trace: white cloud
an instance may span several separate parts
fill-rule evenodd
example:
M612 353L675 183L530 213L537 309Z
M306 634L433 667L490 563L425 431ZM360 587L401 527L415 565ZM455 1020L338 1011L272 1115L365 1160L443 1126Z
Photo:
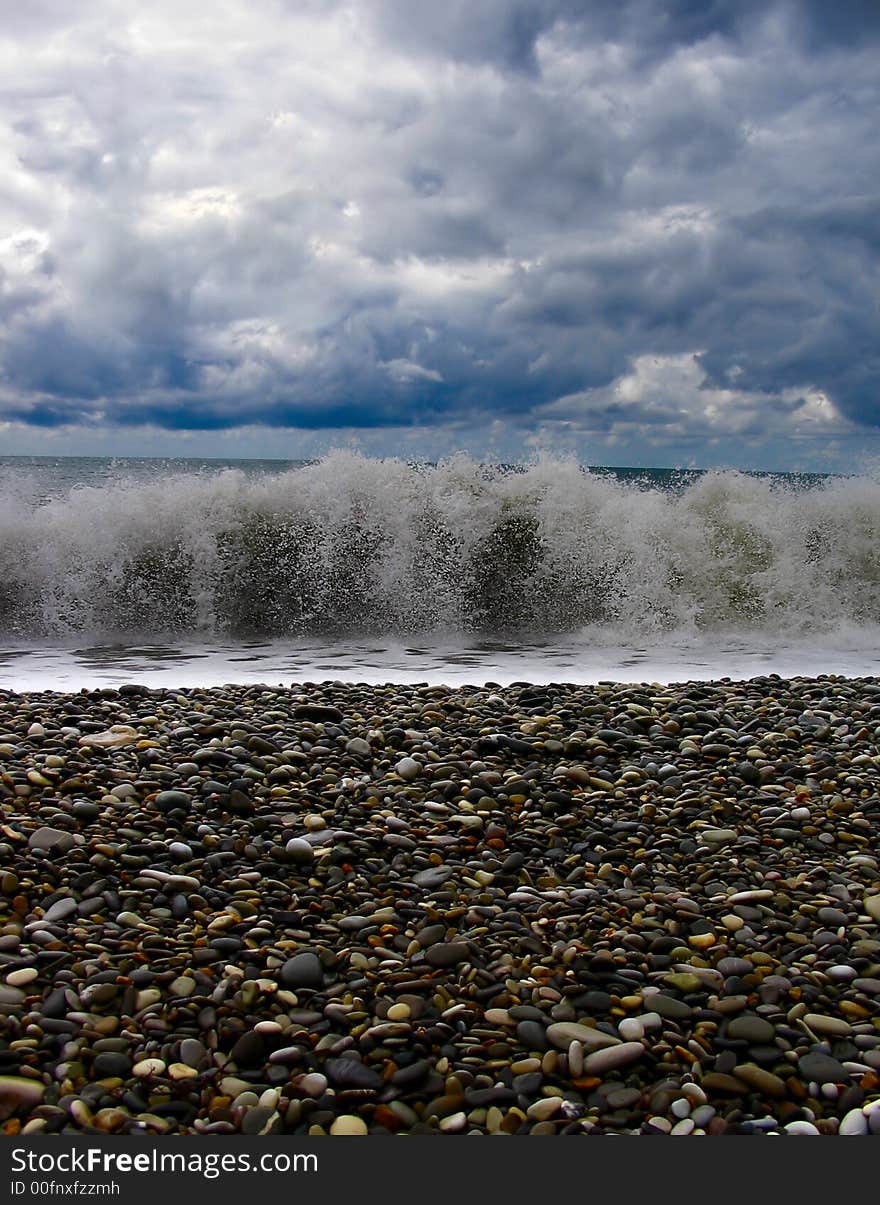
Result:
M420 379L441 382L443 378L440 373L403 358L398 358L387 362L383 362L380 366L387 371L388 375L394 380L400 382L406 382Z
M779 396L734 389L713 388L701 363L701 350L686 354L636 357L631 368L609 386L565 396L538 408L539 421L558 419L578 426L585 432L605 431L673 443L677 438L699 436L707 440L740 436L809 436L856 435L856 425L846 420L824 393L809 386L786 390Z

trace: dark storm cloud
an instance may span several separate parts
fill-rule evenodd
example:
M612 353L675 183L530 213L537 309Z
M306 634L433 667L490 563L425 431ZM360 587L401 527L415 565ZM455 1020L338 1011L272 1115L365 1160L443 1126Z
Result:
M642 56L652 57L714 37L735 40L748 36L754 25L775 8L792 34L818 53L836 46L853 46L880 37L880 9L874 0L851 0L843 5L820 0L793 0L773 6L765 0L593 0L586 4L581 0L482 0L477 6L470 0L452 0L441 6L430 0L377 0L371 7L371 18L383 35L395 44L423 53L474 63L492 63L514 70L533 71L536 67L536 44L540 36L563 21L572 37L582 41L622 43Z
M71 423L216 432L255 425L321 430L509 422L521 428L563 420L572 430L611 432L622 424L653 438L761 430L782 441L809 414L815 430L880 428L876 259L880 235L876 57L880 12L874 3L829 6L816 0L726 3L647 0L487 0L272 3L261 13L235 0L221 7L156 3L137 13L110 0L42 1L16 9L0 40L0 419L43 428Z
M477 6L469 0L454 0L441 6L430 0L380 0L372 6L372 19L380 31L394 43L419 52L471 63L492 63L508 69L532 71L537 67L536 44L540 36L565 21L572 36L584 41L621 41L643 53L696 42L714 34L731 36L759 10L758 3L747 0L732 5L728 0L674 0L660 5L653 0L593 0L588 5L581 0L482 0Z
M875 0L848 0L844 3L829 3L824 0L794 0L791 7L796 27L802 31L811 48L820 52L829 47L852 47L875 43L880 39L880 8Z

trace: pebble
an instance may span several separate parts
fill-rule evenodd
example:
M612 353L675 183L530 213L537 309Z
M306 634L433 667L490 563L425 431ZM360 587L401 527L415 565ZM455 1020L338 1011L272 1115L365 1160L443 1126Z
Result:
M366 1122L357 1115L343 1114L336 1117L330 1125L330 1135L360 1136L369 1134Z
M643 1021L637 1017L623 1018L618 1024L618 1031L621 1038L625 1041L639 1041L644 1035L646 1030Z
M32 982L39 977L39 971L33 967L26 967L8 973L5 978L5 983L12 987L23 987Z
M49 907L43 915L42 922L46 924L51 924L65 921L77 913L78 907L78 901L73 897L66 897L58 900Z
M786 1124L783 1128L788 1134L796 1136L818 1136L820 1133L819 1129L812 1123L804 1120L797 1120Z
M111 749L120 748L134 743L140 738L137 730L128 725L120 724L115 724L108 729L100 732L90 733L79 738L79 745Z
M802 1017L804 1024L818 1034L836 1037L848 1037L852 1032L852 1026L847 1022L839 1018L816 1013L807 1013Z
M438 968L445 968L457 965L468 961L470 957L470 948L465 942L452 942L436 943L428 948L425 952L425 960L432 966Z
M152 1057L140 1061L133 1066L132 1073L135 1077L144 1078L163 1075L166 1070L166 1063L161 1059Z
M241 1121L241 1132L246 1135L267 1135L281 1132L282 1127L282 1120L278 1112L273 1107L257 1105L246 1111Z
M55 853L67 853L75 847L76 839L72 833L49 826L41 826L31 833L28 839L28 848Z
M595 1051L587 1056L584 1062L584 1072L588 1075L603 1075L609 1071L624 1067L643 1057L646 1051L644 1045L640 1042L625 1042L618 1045Z
M546 1033L547 1039L556 1047L566 1051L572 1042L579 1042L591 1050L604 1047L616 1046L620 1041L613 1034L609 1034L596 1028L573 1022L558 1022L548 1026Z
M186 793L179 790L167 790L158 793L153 802L158 809L163 812L168 812L179 809L188 811L191 806L191 797Z
M785 1098L787 1091L785 1082L778 1076L761 1067L751 1064L735 1065L734 1072L735 1077L743 1081L756 1091L764 1095L775 1098Z
M327 1077L320 1073L314 1072L299 1077L296 1082L296 1087L297 1091L316 1099L320 1097L326 1092L328 1084Z
M867 1135L869 1131L868 1119L861 1109L852 1109L842 1118L838 1129L838 1133L843 1136L856 1136Z
M754 1014L741 1013L730 1020L727 1027L727 1035L731 1038L739 1038L752 1043L772 1042L775 1034L774 1026L765 1019Z
M865 1134L880 1131L880 870L871 777L880 753L880 682L831 678L655 685L465 687L324 685L18 695L0 691L2 896L0 1002L4 1026L0 1119L17 1132L208 1133L673 1134Z
M347 742L345 747L347 753L360 757L370 757L372 750L370 743L362 738L356 737L351 739Z
M527 1116L534 1120L541 1121L547 1120L555 1116L562 1107L563 1101L561 1097L547 1097L532 1103L527 1110Z
M310 951L305 951L295 955L284 962L278 973L279 980L286 988L301 989L306 988L317 990L323 986L323 969L320 960L316 954Z
M676 997L670 996L664 993L659 993L651 997L652 1010L663 1018L675 1021L684 1021L691 1017L693 1010L690 1005ZM688 980L688 985L697 978L697 988L701 984L697 977L691 976Z
M382 1086L382 1079L376 1070L353 1058L333 1058L326 1063L326 1070L330 1080L335 1086L342 1088L369 1089L379 1091Z
M95 1056L94 1063L94 1070L97 1078L125 1078L132 1070L132 1061L128 1053L112 1051L103 1051Z
M798 1068L806 1081L815 1081L821 1085L826 1084L849 1083L851 1078L839 1061L831 1056L819 1051L810 1051L801 1056L798 1060Z
M737 839L737 835L736 831L728 828L715 828L709 827L700 831L699 835L699 839L703 842L713 847L720 847L732 843Z
M169 1077L173 1080L180 1081L194 1078L198 1076L199 1072L194 1068L183 1062L176 1062L170 1064L167 1069Z
M0 1120L4 1120L15 1113L28 1112L34 1108L43 1100L45 1089L43 1084L34 1080L10 1075L0 1075Z
M197 981L191 976L186 975L176 977L170 984L168 988L169 995L179 998L185 998L193 994L197 986Z

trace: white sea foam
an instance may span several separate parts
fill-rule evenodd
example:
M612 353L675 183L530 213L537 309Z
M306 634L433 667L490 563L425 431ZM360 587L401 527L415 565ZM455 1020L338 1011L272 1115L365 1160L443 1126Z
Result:
M809 487L791 480L715 471L671 489L650 481L625 483L549 456L517 472L489 469L461 455L433 468L339 452L314 465L256 478L236 470L77 486L47 499L38 478L6 474L0 481L0 633L5 638L93 638L131 640L143 633L172 633L193 638L246 635L296 638L367 635L394 638L430 633L434 638L491 633L577 633L590 644L746 635L762 641L828 639L845 625L851 633L880 624L880 484L871 477L826 479Z

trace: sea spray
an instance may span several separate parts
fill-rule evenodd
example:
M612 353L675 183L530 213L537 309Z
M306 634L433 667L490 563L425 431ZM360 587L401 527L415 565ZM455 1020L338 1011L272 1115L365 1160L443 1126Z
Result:
M0 484L0 634L25 638L173 633L206 636L307 636L570 632L588 627L650 640L668 631L744 631L790 637L832 632L840 625L880 623L880 485L872 478L833 478L811 483L721 471L669 481L649 474L628 483L550 456L516 471L488 467L461 455L431 467L337 451L316 464L255 478L235 469L73 487L60 496L42 497L7 475Z

